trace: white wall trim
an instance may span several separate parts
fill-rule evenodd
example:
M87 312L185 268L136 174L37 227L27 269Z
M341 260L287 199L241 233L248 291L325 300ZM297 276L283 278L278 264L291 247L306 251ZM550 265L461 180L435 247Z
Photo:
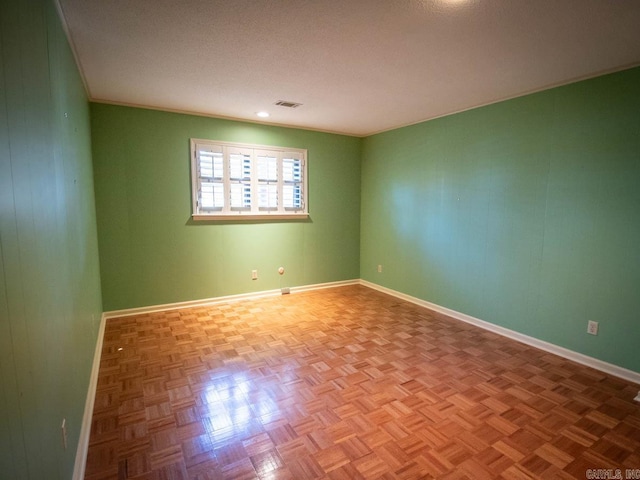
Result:
M203 299L142 307L110 311L103 313L107 320L112 318L144 314L170 310L180 309L213 305L223 303L277 296L282 294L281 289L276 289L264 291L254 292ZM296 293L352 285L357 285L361 283L359 279L348 280L316 284L294 287L290 287L290 293Z
M548 352L612 375L640 385L640 373L564 348L535 338L450 309L382 286L365 280L360 280L360 284L367 287L446 315L458 320L465 322L525 344ZM640 391L635 399L640 402Z
M73 475L73 480L83 480L85 475L86 462L89 444L93 412L102 350L106 321L106 315L102 313L96 343L88 390L77 449L76 454Z
M358 284L415 304L517 341L576 362L634 383L640 384L640 373L623 368L508 329L418 298L360 279L340 281L294 287L289 288L291 293L296 293ZM106 321L112 318L195 307L282 295L282 291L278 289L265 291L233 295L144 307L103 312L101 320L92 368L73 474L73 480L80 480L84 478L94 403ZM634 400L640 402L640 390Z
M106 324L107 320L111 318L136 315L162 311L202 306L275 296L283 294L281 289L226 296L199 300L136 308L105 312L102 315L94 355L88 390L75 460L73 475L73 480L83 480L85 475L87 454L89 445L91 426L96 393L98 376ZM359 279L340 281L294 287L290 287L290 293L295 293L344 286L361 284Z

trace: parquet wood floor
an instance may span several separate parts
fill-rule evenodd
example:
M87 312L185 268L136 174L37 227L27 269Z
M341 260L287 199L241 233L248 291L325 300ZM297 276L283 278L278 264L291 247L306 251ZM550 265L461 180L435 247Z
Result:
M620 469L624 479L627 469L640 469L640 405L632 400L640 387L361 286L351 286L277 297L112 319L107 321L86 468L86 480L111 479L297 479L472 479L587 478L587 469Z

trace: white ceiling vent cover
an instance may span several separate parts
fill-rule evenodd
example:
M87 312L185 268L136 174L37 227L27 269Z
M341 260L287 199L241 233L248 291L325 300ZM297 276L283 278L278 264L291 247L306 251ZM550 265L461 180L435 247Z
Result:
M275 103L275 105L290 108L296 108L302 105L303 104L299 103L288 101L280 100Z

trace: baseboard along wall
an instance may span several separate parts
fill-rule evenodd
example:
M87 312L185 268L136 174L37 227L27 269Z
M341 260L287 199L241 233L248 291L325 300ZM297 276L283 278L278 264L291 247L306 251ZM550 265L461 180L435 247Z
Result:
M90 430L96 391L102 345L106 323L109 319L114 318L171 310L205 306L238 301L277 296L286 293L296 293L352 285L361 285L428 309L522 343L559 356L617 377L640 385L640 373L629 370L517 332L442 306L360 279L348 280L288 288L287 292L280 289L211 298L198 300L105 312L102 315L91 374L76 457L73 480L83 480L90 435ZM640 402L640 390L634 400Z
M473 325L519 342L559 356L637 384L640 384L640 373L612 364L594 358L521 333L491 323L432 303L361 279L360 284L409 302ZM640 401L640 391L636 400Z
M77 449L72 480L83 480L85 475L86 461L89 444L92 419L101 357L105 329L107 318L103 312L101 319L96 343L88 390Z

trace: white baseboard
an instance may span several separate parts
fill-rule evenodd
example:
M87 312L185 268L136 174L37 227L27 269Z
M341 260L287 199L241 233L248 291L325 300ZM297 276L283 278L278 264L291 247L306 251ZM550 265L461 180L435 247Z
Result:
M349 280L302 286L289 288L291 293L296 293L358 284L393 296L495 333L568 359L634 383L640 384L640 373L629 370L564 348L473 317L361 279ZM102 316L98 336L81 430L76 457L73 480L82 480L84 477L96 388L106 320L112 318L194 307L281 295L282 290L272 290L167 304L105 312ZM634 399L640 403L640 391Z
M118 310L105 312L104 314L107 319L128 316L171 310L205 306L231 302L261 298L282 295L281 289L275 289L266 291L254 292L189 301L135 308ZM290 287L290 293L296 293L352 285L357 285L361 283L359 279L332 282L293 287Z
M190 301L105 312L102 314L94 356L80 434L76 455L72 480L80 480L84 479L91 426L102 349L105 329L107 320L112 318L193 307L210 305L281 295L282 289L273 290ZM351 285L357 285L361 282L358 278L353 280L340 281L294 287L290 287L290 293L295 293Z
M85 475L86 461L89 444L91 429L91 424L95 399L98 378L106 321L106 316L102 314L98 333L96 343L88 390L77 449L76 454L73 475L73 480L83 480Z
M458 320L471 324L492 332L559 356L637 384L640 384L640 373L564 348L532 337L450 309L382 286L365 280L360 280L360 284L409 302L446 315ZM640 391L635 400L640 401Z

